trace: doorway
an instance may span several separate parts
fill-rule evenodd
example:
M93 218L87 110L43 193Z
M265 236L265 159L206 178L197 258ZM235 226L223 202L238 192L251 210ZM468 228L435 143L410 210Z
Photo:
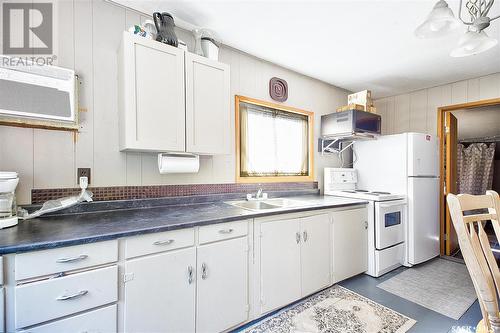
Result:
M457 237L454 229L446 202L446 194L451 193L456 194L460 193L479 194L489 189L500 190L500 150L500 99L492 99L475 102L445 106L438 108L438 135L440 143L440 180L442 196L440 202L440 249L441 255L454 256L460 256ZM491 246L499 247L497 243ZM487 169L490 164L491 170Z

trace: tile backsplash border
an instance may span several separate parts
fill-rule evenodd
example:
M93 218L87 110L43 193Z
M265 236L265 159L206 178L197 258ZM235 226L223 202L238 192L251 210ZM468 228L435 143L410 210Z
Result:
M255 192L259 187L266 191L286 191L301 190L318 189L318 182L279 182L277 183L265 183L261 184L251 183L233 183L211 184L160 185L137 186L88 187L93 193L93 200L98 201L121 200L144 199L170 197L177 197L199 195L234 193L246 193ZM80 188L57 188L53 189L32 189L31 194L31 204L40 204L53 199L76 195L80 193Z

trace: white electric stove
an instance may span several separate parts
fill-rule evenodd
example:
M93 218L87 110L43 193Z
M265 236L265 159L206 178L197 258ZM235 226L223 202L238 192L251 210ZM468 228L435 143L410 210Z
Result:
M335 196L367 200L368 204L368 269L366 273L371 276L378 277L406 263L405 250L406 220L407 222L407 203L405 195L386 192L384 191L372 191L356 189L357 177L357 172L355 169L343 168L325 168L324 175L325 179L324 188L324 194Z
M378 201L388 201L392 200L405 199L405 195L397 194L381 191L371 191L359 189L355 189L351 190L332 190L327 193L329 195L339 196L352 198L369 200Z

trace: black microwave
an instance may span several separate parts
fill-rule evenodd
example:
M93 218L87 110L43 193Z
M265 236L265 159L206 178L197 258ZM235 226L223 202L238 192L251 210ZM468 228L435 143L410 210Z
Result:
M337 112L321 116L321 134L322 138L345 136L356 134L362 134L381 135L381 116L377 114L358 110L348 110L341 112Z

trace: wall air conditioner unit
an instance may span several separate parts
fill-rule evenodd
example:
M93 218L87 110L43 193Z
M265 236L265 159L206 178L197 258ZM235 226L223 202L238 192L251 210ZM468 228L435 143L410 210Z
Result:
M0 124L27 127L48 128L66 130L78 130L78 124L76 78L73 70L47 65L40 65L30 62L23 58L11 58L0 54Z

